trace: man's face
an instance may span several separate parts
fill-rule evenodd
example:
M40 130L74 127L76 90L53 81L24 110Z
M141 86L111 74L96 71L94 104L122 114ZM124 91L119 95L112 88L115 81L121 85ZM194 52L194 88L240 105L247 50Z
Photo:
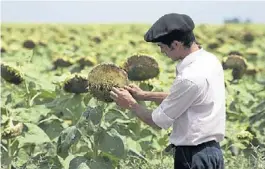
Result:
M159 42L159 43L156 44L160 47L161 53L162 53L169 57L170 58L174 61L176 61L180 59L181 59L181 52L179 46L178 44L177 46L177 44L173 42L170 47L167 45Z

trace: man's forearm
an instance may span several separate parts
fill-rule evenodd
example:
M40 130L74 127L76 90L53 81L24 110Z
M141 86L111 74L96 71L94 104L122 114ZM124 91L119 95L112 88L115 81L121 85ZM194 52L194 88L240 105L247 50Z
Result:
M152 112L146 108L141 105L138 104L138 103L134 103L136 104L133 104L130 110L134 112L137 116L139 118L145 123L152 127L157 129L161 129L160 127L156 125L152 119L152 114L151 114Z
M168 95L168 93L162 92L153 92L145 91L143 94L142 99L140 100L145 101L153 101L157 103L158 104L160 104Z

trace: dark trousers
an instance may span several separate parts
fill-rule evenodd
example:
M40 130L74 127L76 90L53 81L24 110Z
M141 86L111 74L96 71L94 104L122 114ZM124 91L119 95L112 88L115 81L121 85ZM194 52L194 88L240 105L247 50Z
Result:
M222 152L219 143L218 143L214 141L210 141L199 145L197 146L180 146L174 147L175 151L174 156L174 169L224 169L224 161Z

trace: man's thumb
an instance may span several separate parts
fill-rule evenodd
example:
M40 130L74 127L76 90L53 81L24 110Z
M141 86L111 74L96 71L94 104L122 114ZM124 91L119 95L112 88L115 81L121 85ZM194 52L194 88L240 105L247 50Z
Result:
M128 86L124 86L125 89L129 91L132 91L132 88Z

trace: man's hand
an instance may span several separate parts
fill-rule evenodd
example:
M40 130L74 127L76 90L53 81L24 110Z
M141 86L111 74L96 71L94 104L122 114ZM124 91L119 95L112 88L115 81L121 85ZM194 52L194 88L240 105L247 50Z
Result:
M164 92L157 92L147 91L143 91L142 89L135 85L133 84L131 84L128 86L123 87L130 92L134 99L135 99L139 101L153 101L157 103L158 104L160 104L168 95L168 93Z
M110 91L110 96L116 103L116 104L122 108L129 109L131 109L134 104L137 104L137 102L128 91L122 88L117 88L113 87L111 93Z
M131 84L128 86L123 87L130 92L134 99L141 101L145 100L144 99L143 96L144 98L144 91L136 85L132 84Z
M142 120L144 122L152 127L156 128L157 129L161 129L153 122L152 117L152 111L150 111L144 107L138 104L137 102L132 96L129 92L128 90L121 88L117 88L113 87L112 90L111 92L110 90L110 96L116 103L116 104L122 108L128 109L134 112L136 116Z

